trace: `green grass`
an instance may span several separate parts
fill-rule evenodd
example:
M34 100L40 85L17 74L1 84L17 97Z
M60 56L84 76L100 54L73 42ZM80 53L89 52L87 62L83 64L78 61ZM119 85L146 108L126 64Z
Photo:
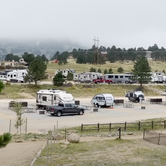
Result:
M69 165L76 166L132 166L157 166L155 165L160 166L166 165L166 157L165 159L166 153L165 148L162 146L153 145L153 146L149 143L143 140L123 140L116 139L112 140L107 140L88 142L83 142L75 144L69 144L65 146L61 144L53 144L52 156L53 166ZM47 146L42 152L39 158L38 157L35 163L34 166L42 166L47 165ZM51 149L49 152L49 165L51 165Z
M6 84L4 89L2 91L0 97L0 99L6 98L13 99L28 98L30 97L26 94L30 94L30 96L35 98L36 94L36 92L42 89L56 89L65 90L67 93L71 93L74 97L74 98L79 97L92 97L97 94L102 93L109 93L113 94L114 97L119 97L119 96L123 97L125 96L125 92L136 89L139 86L137 85L118 85L112 84L108 85L102 84L101 85L97 84L87 84L89 85L84 84L80 84L69 86L63 85L65 86L58 87L51 85L39 85L36 87L33 85L24 85L26 84L19 85L15 84L11 85L10 84ZM156 85L147 86L145 85L143 89L145 96L155 96L159 95L156 90L158 88L161 90L161 86L154 86ZM162 89L163 91L166 87L165 84L164 87ZM155 90L156 91L153 91L153 87Z
M75 60L73 59L69 60L68 59L68 63L64 65L59 65L55 63L49 63L47 67L47 71L49 75L50 76L54 76L56 70L63 69L75 69L76 73L79 73L86 72L90 71L91 66L92 67L98 70L99 69L101 69L102 73L103 73L105 69L109 70L109 68L112 68L113 72L114 73L118 73L117 70L120 67L122 67L124 71L124 73L127 72L131 72L131 71L133 68L134 63L132 62L131 61L122 63L118 62L113 63L107 62L105 63L107 64L101 65L83 64L77 64ZM165 70L166 66L166 62L156 61L149 60L149 64L151 68L152 71L157 71L155 70L161 71Z

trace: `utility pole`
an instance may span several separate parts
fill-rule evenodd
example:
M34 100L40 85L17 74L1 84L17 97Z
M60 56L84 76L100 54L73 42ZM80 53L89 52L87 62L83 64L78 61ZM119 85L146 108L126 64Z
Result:
M99 59L98 48L99 43L99 39L94 37L93 41L94 39L94 50L95 48L94 53L94 64L98 64Z

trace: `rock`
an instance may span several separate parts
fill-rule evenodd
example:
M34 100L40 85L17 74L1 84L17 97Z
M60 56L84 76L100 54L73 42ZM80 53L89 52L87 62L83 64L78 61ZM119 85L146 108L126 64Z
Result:
M128 132L127 135L133 135L133 132Z
M52 135L52 139L55 140L61 140L63 138L61 134L59 133L55 133L55 134L54 136L54 132Z
M43 129L42 129L40 130L39 131L38 129L37 134L40 134L45 135L49 133L45 130Z
M80 136L77 134L73 133L69 135L68 134L67 140L68 142L73 143L78 143L80 140Z

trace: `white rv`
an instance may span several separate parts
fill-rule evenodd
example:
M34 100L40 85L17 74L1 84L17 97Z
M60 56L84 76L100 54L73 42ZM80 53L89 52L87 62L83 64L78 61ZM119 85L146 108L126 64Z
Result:
M84 83L85 81L85 83L92 82L93 82L94 79L98 79L104 76L100 73L96 72L84 72L86 73L81 73L77 74L79 73L74 73L73 81L78 82Z
M57 105L59 103L75 103L74 99L72 95L73 94L67 93L66 92L66 91L59 90L55 89L46 89L44 90L39 90L36 95L36 104L37 108L46 109L47 106L52 105Z
M104 107L113 106L114 102L114 98L112 94L107 93L105 94L98 94L93 97L91 101L91 104L96 107L100 107L98 106L102 107L103 106Z
M75 71L74 69L62 69L64 70L59 70L55 71L55 75L59 73L60 71L64 77L65 78L67 78L67 76L69 73L73 73L74 75Z
M27 70L14 70L7 73L7 81L10 82L19 82L23 83L24 81L24 77L26 76L27 72Z

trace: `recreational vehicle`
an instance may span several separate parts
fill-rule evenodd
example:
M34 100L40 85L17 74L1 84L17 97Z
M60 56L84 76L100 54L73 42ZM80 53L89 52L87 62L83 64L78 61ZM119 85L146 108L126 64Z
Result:
M106 81L111 80L112 80L112 83L133 83L132 78L132 74L106 74L105 73L104 78Z
M93 97L91 101L91 104L96 107L100 107L98 106L102 107L106 106L104 107L113 106L114 98L112 94L105 93L107 94L98 94Z
M59 73L60 71L64 77L65 78L67 78L67 76L69 73L73 73L74 75L75 71L74 69L62 69L64 70L59 70L55 71L55 75Z
M74 99L72 95L73 94L67 93L66 92L66 91L59 90L55 89L47 89L43 90L39 90L36 95L36 104L37 108L47 109L45 108L48 106L53 105L57 105L59 103L75 103Z
M102 78L103 75L101 73L95 72L84 72L86 73L81 73L77 74L79 73L74 73L73 81L78 82L84 83L85 81L85 83L92 82L93 82L93 80L97 79Z
M14 70L7 73L7 81L10 82L19 82L23 83L24 81L24 77L26 76L27 72L27 70Z

